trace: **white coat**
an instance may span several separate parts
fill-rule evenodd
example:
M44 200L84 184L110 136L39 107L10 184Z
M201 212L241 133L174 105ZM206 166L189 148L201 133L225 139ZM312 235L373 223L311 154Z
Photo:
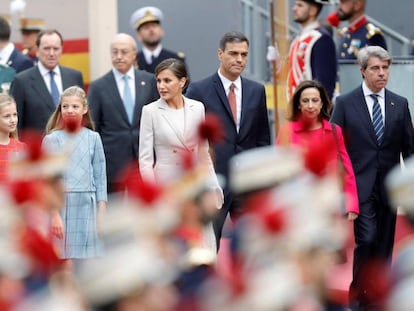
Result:
M175 181L181 177L184 171L182 166L183 154L186 152L191 152L201 165L207 166L213 186L218 189L221 197L219 201L221 201L218 207L221 208L223 195L217 179L212 161L209 152L209 146L207 141L200 142L198 131L198 126L205 118L205 113L204 106L201 102L183 97L184 101L184 124L177 124L173 122L171 116L172 110L162 98L143 107L140 129L139 150L139 164L141 176L146 180L163 184L167 184Z

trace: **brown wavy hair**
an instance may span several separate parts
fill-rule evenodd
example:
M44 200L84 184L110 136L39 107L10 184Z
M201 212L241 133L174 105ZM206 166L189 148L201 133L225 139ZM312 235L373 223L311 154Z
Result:
M79 98L84 106L88 105L85 91L79 86L71 86L63 91L60 97L58 106L50 118L46 126L46 134L47 134L55 130L63 129L63 124L61 114L61 106L63 97L75 96ZM89 108L83 116L82 122L82 126L83 126L92 130L95 130L95 126L89 111Z
M289 102L289 110L287 118L290 121L297 121L301 115L300 106L300 98L302 93L305 89L312 88L316 88L319 92L322 103L322 107L319 116L319 120L324 120L322 119L328 120L330 119L330 115L332 108L332 103L327 94L327 92L323 85L319 82L315 80L305 80L300 83L297 87L292 97Z

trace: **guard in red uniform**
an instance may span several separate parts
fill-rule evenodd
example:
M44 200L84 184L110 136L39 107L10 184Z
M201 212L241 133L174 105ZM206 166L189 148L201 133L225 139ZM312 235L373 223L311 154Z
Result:
M294 21L300 24L301 28L300 32L291 44L289 54L289 67L287 89L287 98L291 97L297 85L304 80L318 80L326 89L330 98L332 98L337 75L337 65L335 44L332 38L326 29L320 26L317 20L319 14L322 8L323 3L328 3L327 1L315 0L297 0L293 7L293 11Z

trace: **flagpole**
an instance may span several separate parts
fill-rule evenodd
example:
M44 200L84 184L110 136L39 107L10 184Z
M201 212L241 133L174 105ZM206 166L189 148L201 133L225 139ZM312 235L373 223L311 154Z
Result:
M288 71L288 56L290 44L289 25L289 11L288 13L289 4L289 0L270 0L270 16L271 38L271 44L277 49L278 57L275 61L272 62L274 98L275 120L275 135L277 136L281 122L279 114L280 110L286 109L286 96L282 95L286 93L286 83Z
M275 136L276 138L278 133L279 127L279 120L278 93L278 89L277 84L278 86L277 69L277 61L273 59L272 64L272 69L273 91L273 98L274 120L274 128ZM271 45L275 46L277 43L275 31L275 16L274 12L275 8L274 2L277 0L270 0L270 19Z

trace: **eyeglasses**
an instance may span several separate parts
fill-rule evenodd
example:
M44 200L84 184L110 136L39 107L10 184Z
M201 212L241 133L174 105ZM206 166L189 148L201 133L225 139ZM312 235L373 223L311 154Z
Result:
M122 49L123 50L114 49L112 50L111 51L111 55L114 56L118 56L119 53L121 56L125 56L132 52L132 50Z

